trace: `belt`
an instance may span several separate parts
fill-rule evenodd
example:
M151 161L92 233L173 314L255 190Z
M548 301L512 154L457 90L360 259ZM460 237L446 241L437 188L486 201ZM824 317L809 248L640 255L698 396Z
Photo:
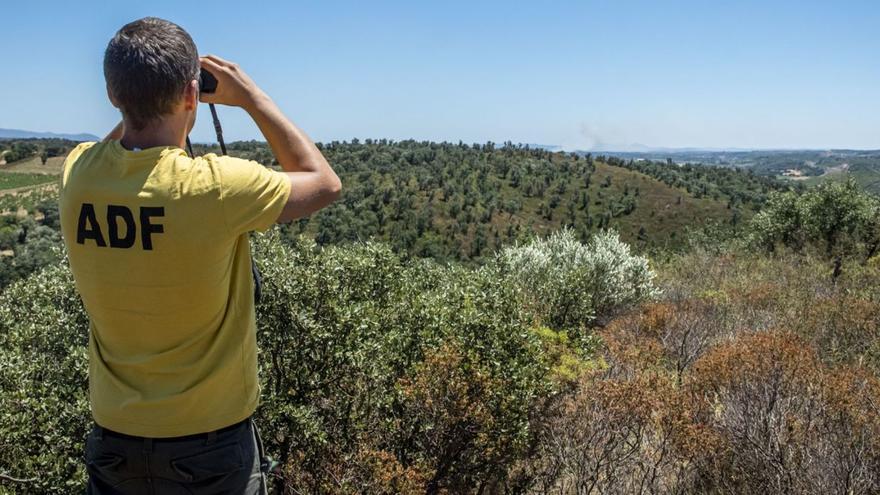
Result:
M241 427L246 423L251 420L251 416L248 417L236 423L217 430L182 436L172 437L160 437L156 438L131 435L119 432L105 428L97 424L95 426L98 438L105 436L133 440L147 440L151 442L157 442L180 441L202 439L206 439L210 442L213 442L217 435L223 433L234 430Z

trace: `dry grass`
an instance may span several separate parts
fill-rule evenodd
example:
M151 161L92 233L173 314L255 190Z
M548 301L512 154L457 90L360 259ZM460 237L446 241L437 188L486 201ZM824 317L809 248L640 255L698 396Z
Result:
M11 164L0 166L0 173L19 173L36 174L59 175L62 171L64 160L67 158L63 156L48 158L45 166L39 157L35 157L30 158L17 161Z

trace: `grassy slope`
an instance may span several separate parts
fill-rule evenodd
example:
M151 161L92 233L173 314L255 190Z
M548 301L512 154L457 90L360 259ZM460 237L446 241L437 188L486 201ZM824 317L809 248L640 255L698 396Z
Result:
M644 227L647 235L655 244L677 243L686 227L698 227L710 221L730 221L734 212L726 207L726 202L714 200L710 198L695 198L681 188L673 188L644 174L599 163L590 190L592 209L598 196L595 194L602 189L614 191L613 196L619 196L627 183L630 190L639 189L636 209L628 215L614 218L610 225L618 230L625 241L635 243L637 239L640 227ZM598 187L607 175L612 177L611 186L607 188ZM681 202L677 204L680 196Z
M52 157L48 159L46 164L43 165L40 158L35 156L30 158L20 160L6 165L0 166L0 173L16 173L41 174L60 175L65 157Z
M729 221L733 213L723 202L705 198L697 199L681 188L674 188L641 173L597 162L588 192L590 199L589 214L594 216L609 209L612 198L616 199L623 195L624 190L627 185L632 196L638 188L639 194L636 198L636 207L632 213L614 218L610 221L610 226L618 230L625 241L635 243L640 227L645 226L647 237L657 243L675 242L686 227L698 226L708 221ZM549 233L561 227L564 219L564 209L560 206L552 221L547 221L540 216L539 209L542 198L529 198L524 201L524 210L515 216L525 223L533 223L538 232ZM569 186L560 204L564 205L572 194L579 195L584 188ZM579 210L576 223L586 222L586 214ZM607 187L600 186L610 175L612 184ZM504 193L513 194L517 192L507 187Z

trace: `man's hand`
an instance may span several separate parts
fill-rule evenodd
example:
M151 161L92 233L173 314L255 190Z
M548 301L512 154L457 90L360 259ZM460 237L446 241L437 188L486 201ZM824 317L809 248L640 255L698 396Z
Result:
M212 93L200 93L200 101L206 103L213 103L241 107L246 110L252 108L263 92L245 72L236 64L222 59L213 55L208 55L200 58L201 67L214 75L218 82L216 91Z

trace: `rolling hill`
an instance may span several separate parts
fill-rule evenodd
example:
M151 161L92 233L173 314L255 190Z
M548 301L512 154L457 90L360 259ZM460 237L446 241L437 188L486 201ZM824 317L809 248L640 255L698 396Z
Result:
M324 245L369 238L387 241L399 251L427 257L475 261L495 251L498 247L566 227L573 229L583 240L596 231L609 228L619 230L622 238L640 248L681 247L686 230L717 222L735 225L758 209L769 191L788 187L783 182L717 166L684 168L662 164L642 170L629 168L622 161L506 144L498 147L493 143L477 145L407 141L358 140L323 144L322 150L344 183L343 198L319 214L285 227L287 235L306 234ZM272 163L272 156L265 143L243 142L229 144L230 153L266 164ZM215 148L197 145L195 153L216 152Z

